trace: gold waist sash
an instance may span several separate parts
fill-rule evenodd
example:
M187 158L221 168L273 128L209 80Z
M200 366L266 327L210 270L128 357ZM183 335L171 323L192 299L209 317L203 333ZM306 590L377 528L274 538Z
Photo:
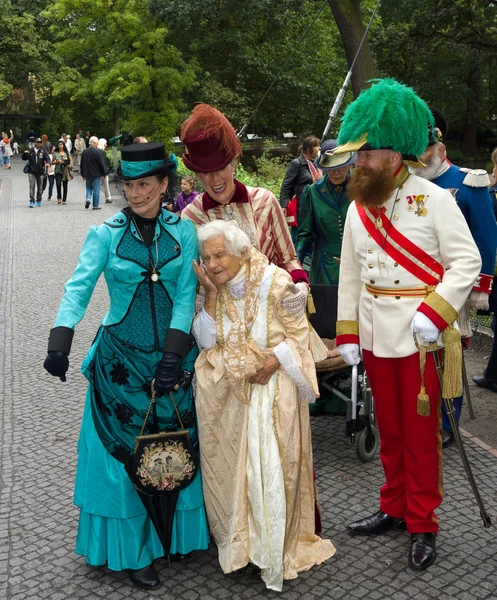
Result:
M382 288L373 286L366 284L365 287L368 292L375 297L392 297L397 299L404 298L421 298L425 297L435 290L435 286L427 286L411 288Z

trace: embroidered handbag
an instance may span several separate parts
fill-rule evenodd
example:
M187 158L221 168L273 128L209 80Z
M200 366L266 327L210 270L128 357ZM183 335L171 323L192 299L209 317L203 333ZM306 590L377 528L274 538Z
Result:
M199 456L190 439L188 430L185 429L175 402L172 393L169 394L173 404L181 429L177 431L143 435L151 410L155 413L156 408L155 399L155 380L151 386L151 401L139 436L136 437L134 453L131 458L128 472L133 484L138 491L147 495L165 495L170 492L178 492L187 487L193 480L199 467Z

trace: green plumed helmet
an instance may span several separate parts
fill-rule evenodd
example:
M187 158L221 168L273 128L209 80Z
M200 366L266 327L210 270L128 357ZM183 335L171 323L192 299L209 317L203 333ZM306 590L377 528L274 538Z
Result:
M400 153L405 157L416 157L422 154L428 145L428 135L429 127L434 125L433 115L425 102L416 94L412 88L398 82L392 78L374 80L371 87L362 91L355 101L348 106L344 114L338 140L337 152L364 149L382 149L387 148Z

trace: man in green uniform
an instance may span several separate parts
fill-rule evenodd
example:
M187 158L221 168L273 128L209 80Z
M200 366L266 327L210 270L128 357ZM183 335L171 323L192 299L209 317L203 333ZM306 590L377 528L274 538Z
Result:
M323 143L320 157L316 161L316 167L324 171L325 175L318 181L305 187L300 198L299 225L296 241L296 250L301 264L307 254L312 253L312 261L309 276L310 284L338 284L339 267L343 234L343 228L349 205L349 201L347 197L347 188L349 169L356 159L356 153L347 153L334 156L333 152L337 145L336 140L328 140Z

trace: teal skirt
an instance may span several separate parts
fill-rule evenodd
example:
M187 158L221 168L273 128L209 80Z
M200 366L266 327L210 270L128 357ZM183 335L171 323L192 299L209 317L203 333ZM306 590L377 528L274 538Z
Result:
M95 566L107 565L110 570L139 569L146 567L154 560L165 555L161 543L137 493L125 472L123 464L112 457L102 444L93 424L90 402L88 394L80 433L74 502L80 509L80 514L75 553L86 557L88 564ZM202 492L200 468L192 484L180 492L174 519L170 554L186 554L195 550L207 550L210 539Z

